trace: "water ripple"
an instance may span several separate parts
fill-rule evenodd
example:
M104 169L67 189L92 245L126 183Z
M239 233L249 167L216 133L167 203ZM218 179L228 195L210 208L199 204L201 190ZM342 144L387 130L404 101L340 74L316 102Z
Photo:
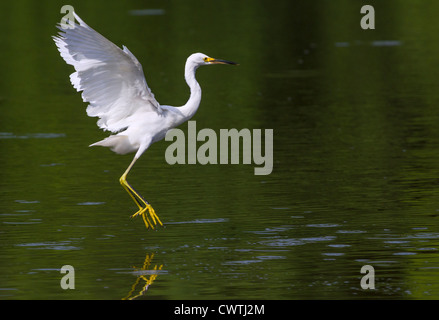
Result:
M195 224L202 223L200 224L209 223L215 223L226 222L230 219L224 218L220 218L216 219L197 219L189 221L179 221L169 222L165 223L168 225L177 224Z
M36 249L57 250L80 250L81 248L76 246L72 246L70 241L60 241L58 242L44 242L28 243L18 244L15 246L20 247L24 247L30 249Z
M277 239L275 239L260 241L259 244L274 247L280 247L297 246L312 243L328 241L331 241L337 238L334 236L323 236L321 237L297 238Z
M0 132L0 139L47 139L58 138L62 138L66 136L64 133L31 133L19 135L14 134L10 132Z

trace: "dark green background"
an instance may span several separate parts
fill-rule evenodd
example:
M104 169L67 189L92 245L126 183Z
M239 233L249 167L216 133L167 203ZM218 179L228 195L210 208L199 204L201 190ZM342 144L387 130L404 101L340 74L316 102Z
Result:
M139 299L343 299L376 298L439 299L439 214L439 82L438 1L391 1L230 1L14 1L0 2L0 164L0 299L120 299L138 294L145 282L140 276L158 276ZM270 176L254 176L253 165L167 165L164 155L169 142L161 141L150 148L133 169L128 181L151 202L166 228L147 232L141 219L129 219L136 208L118 181L133 155L119 156L106 149L86 147L107 135L95 126L96 118L87 118L81 97L70 85L68 75L74 71L60 57L51 38L62 15L59 8L68 3L92 27L118 45L126 45L142 64L150 87L161 104L183 105L190 94L182 76L185 58L194 51L241 63L239 67L219 66L201 68L196 75L203 89L203 100L196 116L197 129L274 129L274 169ZM375 6L376 30L360 29L361 8L365 3ZM75 290L61 290L59 269L65 264L75 267ZM375 290L360 289L361 267L367 264L375 267ZM133 15L131 10L162 9L162 15ZM159 272L139 270L163 267Z

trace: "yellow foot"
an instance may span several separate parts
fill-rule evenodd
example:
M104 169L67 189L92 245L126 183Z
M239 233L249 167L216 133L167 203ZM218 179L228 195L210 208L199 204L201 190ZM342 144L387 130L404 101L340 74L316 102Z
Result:
M147 228L151 227L153 230L155 225L157 225L157 221L162 227L163 225L162 223L156 214L155 211L150 204L146 204L146 207L142 208L134 214L132 215L132 219L133 218L139 215L142 216L144 222ZM149 212L149 217L148 215Z

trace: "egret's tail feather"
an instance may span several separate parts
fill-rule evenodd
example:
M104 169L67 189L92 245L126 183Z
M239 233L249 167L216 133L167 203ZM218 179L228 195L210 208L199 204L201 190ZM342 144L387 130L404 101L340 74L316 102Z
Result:
M134 152L137 150L130 142L127 136L123 135L113 135L106 138L105 139L92 144L89 146L99 146L108 147L114 152L120 154L125 154L129 153Z

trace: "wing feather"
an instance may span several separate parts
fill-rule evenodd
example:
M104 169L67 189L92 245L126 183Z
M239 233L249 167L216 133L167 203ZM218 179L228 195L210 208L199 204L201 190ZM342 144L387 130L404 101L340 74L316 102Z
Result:
M89 102L86 113L91 117L99 117L98 125L101 129L117 132L129 126L128 119L139 111L143 112L147 111L161 114L162 110L146 82L141 64L127 47L120 48L91 28L74 12L75 19L79 24L75 23L73 28L65 29L58 27L61 31L58 35L53 37L62 58L76 69L70 76L70 80L74 88L78 91L82 91L83 102Z

